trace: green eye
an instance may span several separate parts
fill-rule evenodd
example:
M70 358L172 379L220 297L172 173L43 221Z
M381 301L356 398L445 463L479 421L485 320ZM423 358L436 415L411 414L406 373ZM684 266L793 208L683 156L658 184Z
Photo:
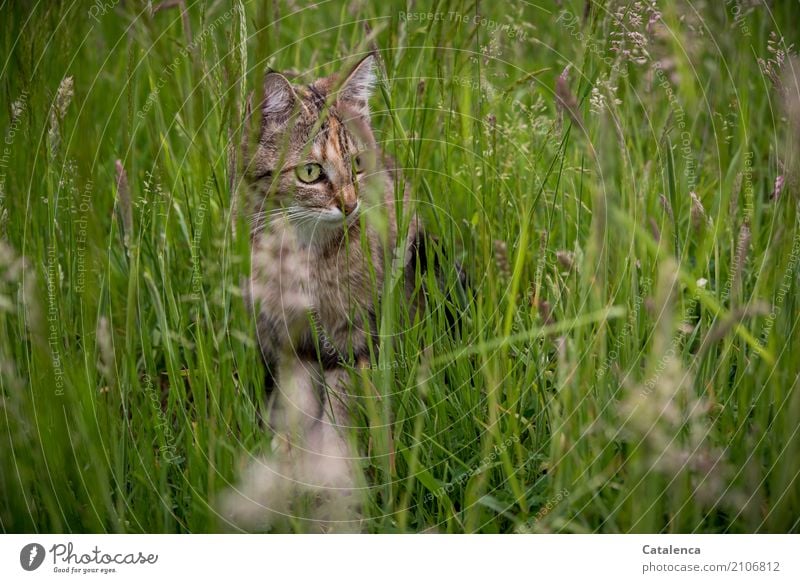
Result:
M297 177L301 182L308 183L316 182L322 174L322 168L319 164L309 163L297 167L295 171Z
M363 153L357 155L353 157L353 164L354 170L358 173L364 172L365 166L365 158Z

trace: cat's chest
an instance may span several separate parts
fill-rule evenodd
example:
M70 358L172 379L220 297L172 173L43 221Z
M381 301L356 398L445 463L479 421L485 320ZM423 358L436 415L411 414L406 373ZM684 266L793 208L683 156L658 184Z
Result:
M309 312L324 329L344 334L348 326L376 312L375 305L383 284L383 269L379 244L376 237L355 237L327 249L321 249L298 242L291 230L276 230L260 240L255 252L252 292L257 296L267 319L279 329L290 328L299 320L306 321Z
M378 264L372 262L371 254L354 246L325 255L309 256L306 288L315 309L321 314L332 317L346 314L354 309L363 308L372 304L375 296L375 291L380 289L382 282L382 270Z

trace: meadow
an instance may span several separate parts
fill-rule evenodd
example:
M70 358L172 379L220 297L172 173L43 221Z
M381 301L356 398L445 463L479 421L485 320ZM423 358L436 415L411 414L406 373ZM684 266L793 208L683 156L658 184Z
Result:
M297 73L304 82L347 68L372 50L380 57L380 82L370 107L379 142L403 170L401 175L445 261L460 261L470 279L458 332L449 329L446 307L457 276L448 270L443 292L431 285L430 309L415 322L406 321L396 277L381 290L380 343L370 368L352 373L358 423L351 436L362 453L358 517L323 529L375 533L676 533L798 532L800 528L800 190L800 103L798 1L703 0L668 2L597 0L379 2L278 0L19 2L0 2L0 302L0 521L1 532L195 533L239 530L219 512L218 501L254 459L271 448L272 433L258 420L264 409L264 372L241 284L251 267L247 217L234 210L247 192L242 171L257 120L260 86L266 69ZM275 531L315 532L320 526L297 507Z

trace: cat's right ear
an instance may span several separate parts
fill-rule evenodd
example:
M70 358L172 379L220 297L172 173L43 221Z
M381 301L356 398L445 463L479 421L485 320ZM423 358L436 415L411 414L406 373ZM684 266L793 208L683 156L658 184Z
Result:
M287 79L279 73L270 71L265 77L263 87L263 98L261 104L262 121L267 122L273 122L280 123L286 121L293 112L297 98L291 85Z

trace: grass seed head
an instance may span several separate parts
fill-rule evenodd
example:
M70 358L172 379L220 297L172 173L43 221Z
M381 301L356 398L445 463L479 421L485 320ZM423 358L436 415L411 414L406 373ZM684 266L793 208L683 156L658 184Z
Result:
M131 197L127 173L121 161L118 158L115 162L117 196L118 208L122 219L123 233L123 239L126 248L129 248L133 231L133 217Z

